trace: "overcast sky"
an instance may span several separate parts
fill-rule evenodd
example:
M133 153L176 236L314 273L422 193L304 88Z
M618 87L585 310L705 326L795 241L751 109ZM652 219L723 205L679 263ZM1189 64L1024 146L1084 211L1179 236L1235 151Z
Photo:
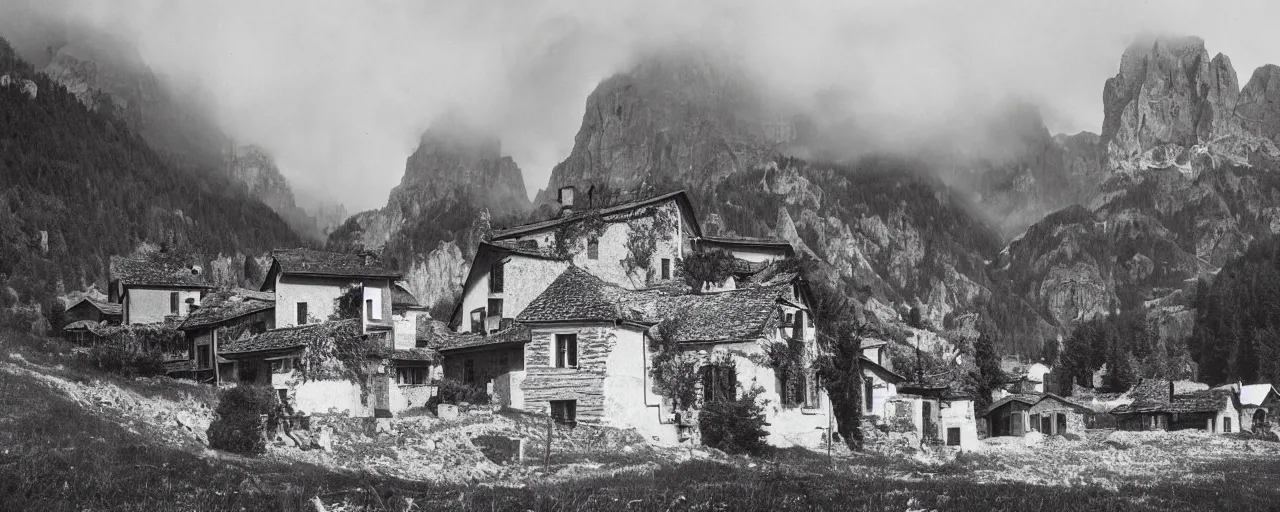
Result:
M300 0L294 1L0 0L0 29L32 14L88 23L137 42L142 58L157 72L207 87L225 129L239 141L259 143L273 153L285 174L302 188L321 187L354 211L382 206L403 173L404 161L433 117L454 108L493 128L522 169L530 194L545 186L552 167L568 154L583 114L585 97L601 79L626 67L637 51L678 41L723 45L740 53L749 64L798 98L833 87L856 92L857 113L886 127L914 127L963 114L965 109L1009 94L1039 104L1052 132L1099 131L1103 82L1117 71L1121 51L1138 35L1146 32L1200 35L1211 53L1229 54L1243 84L1258 65L1280 60L1280 2L1100 1L897 1L657 0L612 3L604 0L370 1Z

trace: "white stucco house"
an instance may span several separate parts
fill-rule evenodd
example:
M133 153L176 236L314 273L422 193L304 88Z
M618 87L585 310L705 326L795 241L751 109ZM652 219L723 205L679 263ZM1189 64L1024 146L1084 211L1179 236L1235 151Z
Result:
M131 257L112 256L110 260L110 276L109 301L122 304L122 324L154 324L183 318L199 305L204 294L212 288L205 276L201 267L189 258L162 251Z

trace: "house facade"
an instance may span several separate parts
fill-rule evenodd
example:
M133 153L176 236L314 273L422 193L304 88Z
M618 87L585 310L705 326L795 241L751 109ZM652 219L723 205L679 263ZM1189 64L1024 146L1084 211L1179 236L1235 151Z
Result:
M1131 403L1119 406L1110 412L1116 417L1118 428L1125 430L1172 430L1197 429L1215 433L1231 433L1240 432L1242 428L1240 398L1236 390L1227 388L1204 389L1178 393L1173 382L1161 380L1149 379L1139 383L1129 393L1133 399Z
M183 318L199 305L204 294L211 289L201 267L180 256L161 251L146 255L131 257L113 256L110 261L110 297L112 301L121 304L123 324L152 324L163 323L172 318Z
M273 293L242 289L212 291L196 309L185 318L178 328L184 332L190 346L188 359L189 363L182 371L197 381L218 384L222 383L224 374L234 379L235 366L233 362L219 356L220 342L233 341L262 333L275 328L275 298Z
M1011 394L992 403L984 413L987 431L991 437L1006 436L1022 436L1033 431L1046 435L1083 434L1085 427L1084 416L1092 411L1088 408L1051 393L1028 392Z
M261 291L273 292L276 298L275 323L277 327L290 327L323 322L338 313L336 304L339 298L354 288L360 288L362 330L393 331L393 284L402 277L400 272L382 266L376 255L370 253L356 254L331 252L308 249L273 250L273 258Z
M1269 430L1271 425L1275 420L1274 416L1280 406L1280 393L1269 383L1245 385L1237 384L1240 407L1240 422L1242 431L1259 432Z
M121 304L95 300L85 297L67 309L64 317L67 324L84 321L91 322L95 324L120 325L123 321L123 308Z

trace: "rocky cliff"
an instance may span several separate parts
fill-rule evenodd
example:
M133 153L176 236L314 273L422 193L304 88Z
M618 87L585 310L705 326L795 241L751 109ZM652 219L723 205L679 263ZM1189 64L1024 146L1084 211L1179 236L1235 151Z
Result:
M1210 277L1223 264L1242 253L1254 239L1280 231L1280 177L1277 166L1275 84L1278 68L1264 65L1241 90L1229 58L1221 53L1211 59L1199 38L1165 38L1136 41L1122 56L1119 73L1104 84L1104 124L1098 142L1105 179L1084 207L1059 212L1030 227L1023 236L1009 244L993 267L1023 298L1034 303L1059 329L1067 330L1077 322L1121 308L1144 307L1165 336L1188 336L1190 285L1198 277Z
M498 140L454 118L445 118L437 122L422 136L419 146L407 160L405 174L400 185L392 190L386 207L354 215L328 237L328 246L335 250L350 250L358 247L383 250L383 258L404 271L407 288L425 305L431 306L437 318L441 311L448 312L460 289L481 234L488 230L490 217L508 224L524 219L531 207L520 170L509 156L501 156L501 146Z
M304 237L312 240L321 241L344 219L332 220L333 215L329 215L330 220L326 223L296 204L294 192L288 180L282 175L271 156L262 148L252 145L247 145L228 150L225 156L225 169L230 177L246 186L250 195L259 199L287 221L295 231ZM325 202L317 202L312 206L322 212L330 208L345 212L341 205L331 205Z

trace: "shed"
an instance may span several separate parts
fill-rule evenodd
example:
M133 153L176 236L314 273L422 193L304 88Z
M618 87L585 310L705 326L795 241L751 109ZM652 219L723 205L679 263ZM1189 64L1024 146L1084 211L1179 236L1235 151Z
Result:
M1084 415L1091 411L1086 407L1072 402L1056 394L1032 392L1012 394L994 402L989 406L984 415L989 426L988 431L991 436L1021 436L1031 431L1037 431L1047 435L1059 435L1069 433L1081 433L1085 430Z

